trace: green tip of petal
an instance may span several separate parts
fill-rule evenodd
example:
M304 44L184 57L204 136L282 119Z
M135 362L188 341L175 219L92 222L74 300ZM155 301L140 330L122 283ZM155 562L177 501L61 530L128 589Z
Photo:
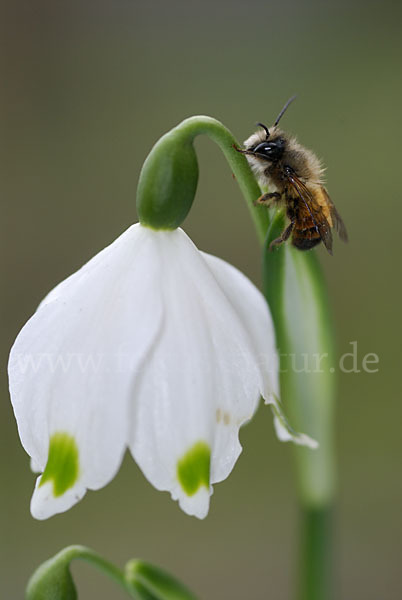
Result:
M79 454L77 445L74 438L67 433L61 432L57 432L51 437L49 448L48 460L39 485L41 486L49 481L53 481L53 492L55 497L63 495L69 488L73 487L78 478L79 472Z
M178 461L177 468L177 474L180 484L185 492L189 496L193 496L202 485L209 489L210 473L211 451L209 445L203 441L199 441L190 448L182 458Z

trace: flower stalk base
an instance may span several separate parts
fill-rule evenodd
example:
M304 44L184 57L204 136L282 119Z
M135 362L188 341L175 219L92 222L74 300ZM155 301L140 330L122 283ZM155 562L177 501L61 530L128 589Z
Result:
M300 554L301 558L298 590L297 595L298 600L334 600L332 562L332 539L333 535L332 528L332 507L322 508L304 508L301 517L301 526L302 524Z

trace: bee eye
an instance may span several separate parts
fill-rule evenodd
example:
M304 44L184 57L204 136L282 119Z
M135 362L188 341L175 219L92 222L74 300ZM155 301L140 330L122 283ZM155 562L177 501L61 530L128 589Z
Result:
M268 158L272 160L278 160L283 153L283 144L280 139L278 142L263 142L259 144L254 148L253 152L257 154L264 155Z
M254 152L261 154L271 155L275 150L277 147L275 144L271 143L264 142L259 144L255 147Z

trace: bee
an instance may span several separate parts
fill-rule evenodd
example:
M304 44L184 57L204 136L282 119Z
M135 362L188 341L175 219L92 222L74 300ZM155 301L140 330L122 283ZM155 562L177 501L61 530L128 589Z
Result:
M264 194L254 203L267 206L277 202L284 202L289 223L278 238L274 239L270 245L270 250L288 240L291 235L292 245L301 250L309 250L322 241L330 254L332 254L332 227L338 232L340 238L346 242L348 238L346 228L327 191L323 184L323 165L313 152L300 145L297 140L277 127L280 120L295 96L292 96L285 105L279 114L274 124L270 129L262 123L256 123L261 129L250 136L244 143L244 149L236 148L239 152L245 154L261 185L275 190Z

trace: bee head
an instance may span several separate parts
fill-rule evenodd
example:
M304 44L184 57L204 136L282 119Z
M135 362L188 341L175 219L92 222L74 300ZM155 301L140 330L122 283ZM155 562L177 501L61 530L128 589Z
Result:
M277 129L277 125L290 104L294 100L296 96L292 96L287 102L279 114L270 132L267 126L261 123L256 124L265 131L258 131L244 142L245 148L242 152L250 157L250 162L255 165L262 160L264 160L275 163L281 159L284 153L286 145L286 141L285 137L281 131Z
M286 149L287 139L285 134L275 128L271 128L271 132L258 130L249 137L244 143L244 149L234 148L239 152L245 155L252 169L257 177L263 177L267 168L281 160Z
M259 125L265 130L265 136L261 130L252 135L245 143L245 149L244 153L257 159L265 161L276 162L282 158L286 144L285 139L279 131L273 128L270 133L267 127L259 123Z

